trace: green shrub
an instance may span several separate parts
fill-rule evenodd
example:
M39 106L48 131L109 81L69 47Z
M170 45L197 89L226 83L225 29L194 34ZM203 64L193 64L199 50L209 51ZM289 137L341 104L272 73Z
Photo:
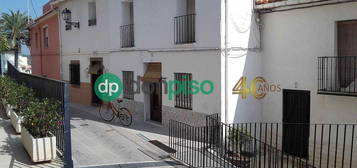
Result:
M28 107L23 111L24 120L22 125L30 132L30 134L36 138L39 138L52 136L51 131L56 129L57 128L58 128L61 123L62 119L61 115L59 115L60 109L60 103L57 101L52 101L48 99L44 99L42 100L37 100L30 102Z
M30 102L34 101L35 100L35 96L33 91L32 89L27 87L23 85L19 85L17 89L15 90L17 91L16 100L17 104L16 105L16 109L15 109L18 114L18 115L22 116L23 111L29 106Z
M0 80L0 97L5 99L9 99L11 96L14 88L15 90L16 88L17 83L9 77L5 76L7 77L1 77Z
M28 104L35 99L34 93L32 89L27 87L24 85L20 85L17 83L12 79L8 77L1 77L0 80L0 97L6 99L7 103L14 107L18 115L22 116L22 111L27 108Z

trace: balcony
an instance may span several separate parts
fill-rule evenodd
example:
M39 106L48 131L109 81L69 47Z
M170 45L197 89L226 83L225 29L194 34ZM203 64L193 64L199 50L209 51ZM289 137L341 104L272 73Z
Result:
M124 25L120 27L121 37L121 47L124 48L134 47L134 24L127 24L129 25Z
M333 95L352 96L357 96L357 56L339 56L335 57L318 57L318 94L329 94Z
M174 17L174 38L175 44L181 44L190 43L194 43L195 41L195 18L196 14L187 14L189 15L185 15Z

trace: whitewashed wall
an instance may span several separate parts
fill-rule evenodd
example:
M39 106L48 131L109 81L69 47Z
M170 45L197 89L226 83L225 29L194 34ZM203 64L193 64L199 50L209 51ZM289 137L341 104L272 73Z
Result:
M242 99L240 95L236 94L232 94L232 89L241 77L247 77L248 87L251 81L256 77L261 75L261 66L260 45L260 36L258 24L256 21L256 17L252 12L252 1L244 1L228 0L228 21L227 25L228 33L228 43L227 47L228 59L228 112L227 123L238 122L261 121L262 101L254 99L250 94L247 99ZM221 59L222 61L222 86L224 86L224 65L225 53L222 53ZM225 116L224 108L222 108L222 120L224 120ZM222 91L222 101L224 98L224 91ZM221 22L222 27L224 27L226 23ZM224 36L224 30L221 35ZM224 48L224 43L221 44ZM223 37L222 40L224 42Z

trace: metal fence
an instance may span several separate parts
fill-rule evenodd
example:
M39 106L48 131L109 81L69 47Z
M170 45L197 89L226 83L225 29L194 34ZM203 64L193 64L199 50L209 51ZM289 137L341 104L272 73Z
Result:
M336 57L318 57L318 92L321 93L329 94L344 95L357 96L357 56L340 56Z
M172 153L172 156L193 167L285 167L309 168L312 167L346 167L348 168L357 167L357 154L353 151L357 150L355 142L356 128L356 124L317 124L295 123L251 123L225 124L221 122L218 115L207 116L207 125L204 127L195 127L176 121L170 121L170 145L176 152Z
M194 43L195 41L195 22L196 14L189 14L187 15L186 15L174 17L174 36L175 44Z
M134 24L127 24L129 25L124 25L120 27L121 37L121 47L123 48L130 47L134 47Z
M35 93L35 96L41 99L44 98L54 99L60 101L62 106L61 107L61 114L63 118L62 124L60 126L57 130L53 130L53 132L56 136L57 148L59 153L64 159L65 167L73 167L71 147L71 137L70 126L69 95L69 86L66 82L49 79L37 76L19 72L12 64L8 62L8 68L7 75L16 80L18 83L23 84L33 89Z

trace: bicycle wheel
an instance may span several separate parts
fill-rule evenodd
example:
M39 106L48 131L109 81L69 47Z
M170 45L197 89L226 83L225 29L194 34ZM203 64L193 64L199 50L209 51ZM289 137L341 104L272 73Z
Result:
M100 106L99 113L101 118L106 121L111 121L113 120L115 116L114 112L113 112L110 104L103 104Z
M132 123L132 115L130 111L126 108L122 107L124 108L120 108L120 112L118 117L121 124L125 126L130 126Z

